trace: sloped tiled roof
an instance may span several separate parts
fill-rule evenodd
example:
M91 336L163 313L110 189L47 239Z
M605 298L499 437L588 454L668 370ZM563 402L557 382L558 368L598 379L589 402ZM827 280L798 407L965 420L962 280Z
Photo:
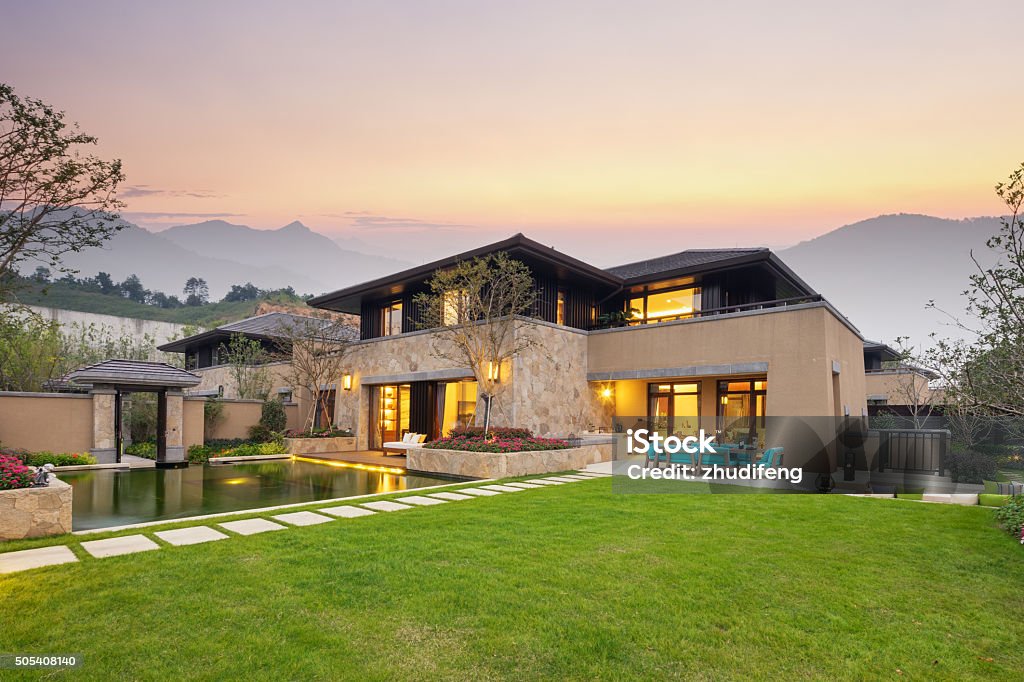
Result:
M136 386L183 387L194 386L201 382L201 377L185 370L163 363L114 359L88 366L69 373L66 378L78 384L116 384Z
M242 334L252 337L261 337L270 339L285 336L290 328L300 328L304 325L313 325L321 330L334 324L333 320L316 317L304 316L283 312L271 312L229 323L195 335L169 342L158 347L158 350L169 352L184 352L187 346L203 340L229 337L234 334ZM354 340L358 338L358 329L350 325L338 325L336 334L339 341Z
M644 277L661 273L687 269L744 256L770 253L768 248L732 248L730 249L693 249L645 260L613 267L605 269L610 273L628 280L637 277Z

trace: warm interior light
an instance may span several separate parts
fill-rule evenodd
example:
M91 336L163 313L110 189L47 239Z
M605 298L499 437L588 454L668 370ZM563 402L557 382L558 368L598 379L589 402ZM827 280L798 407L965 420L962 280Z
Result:
M492 362L488 362L487 377L490 381L498 382L500 378L500 363L495 362L491 361Z
M605 387L601 392L601 396L606 399L611 398L612 394L612 390L613 389Z
M408 472L403 468L379 466L332 460L327 460L297 456L293 456L291 460L325 465L340 468L351 468L361 470L400 475L404 475Z

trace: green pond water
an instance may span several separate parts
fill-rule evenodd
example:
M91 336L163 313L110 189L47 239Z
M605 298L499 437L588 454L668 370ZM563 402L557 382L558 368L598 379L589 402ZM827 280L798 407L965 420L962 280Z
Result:
M130 471L98 470L62 473L59 478L73 486L73 530L83 530L296 503L405 490L452 482L445 479L416 475L401 475L287 460L248 464L222 465L193 465L183 469L138 469Z

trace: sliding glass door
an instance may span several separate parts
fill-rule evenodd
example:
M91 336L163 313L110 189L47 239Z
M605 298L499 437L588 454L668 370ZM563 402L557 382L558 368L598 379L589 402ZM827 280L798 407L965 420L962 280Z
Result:
M648 385L648 427L663 434L676 434L681 436L696 435L699 430L700 404L700 382L678 382L676 383L652 383Z
M767 381L762 379L718 381L718 428L721 433L719 440L724 443L736 443L741 442L763 447L765 427Z

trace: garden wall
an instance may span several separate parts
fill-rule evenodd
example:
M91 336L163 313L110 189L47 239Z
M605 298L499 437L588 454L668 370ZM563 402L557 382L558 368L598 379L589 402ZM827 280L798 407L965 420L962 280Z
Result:
M72 532L72 490L71 485L51 477L49 486L42 488L29 488L0 491L0 541L56 535Z
M93 434L93 412L91 396L77 394L0 392L0 441L4 446L36 451L45 450L59 452L88 452L92 446Z
M484 453L422 448L412 449L407 452L406 468L410 470L473 478L501 478L571 470L583 468L590 464L612 460L612 444L596 444L560 450L550 450L510 453Z

